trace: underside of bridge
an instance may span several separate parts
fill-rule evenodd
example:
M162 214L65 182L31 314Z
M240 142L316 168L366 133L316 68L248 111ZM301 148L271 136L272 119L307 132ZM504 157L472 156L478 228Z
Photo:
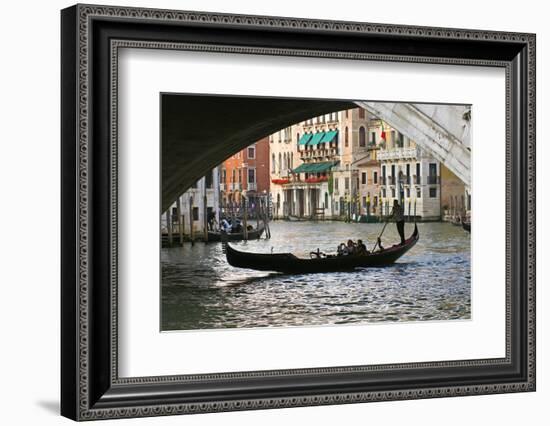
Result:
M356 107L353 102L318 99L304 99L195 95L180 95L166 94L161 96L162 158L162 213L166 210L175 200L197 180L228 157L255 142L281 129L301 121L324 114Z
M357 104L385 122L395 129L409 138L452 171L469 189L471 184L471 105L424 104L357 101Z

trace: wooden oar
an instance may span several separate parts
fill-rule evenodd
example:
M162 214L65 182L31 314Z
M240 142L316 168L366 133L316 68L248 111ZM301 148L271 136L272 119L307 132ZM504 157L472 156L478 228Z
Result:
M382 230L379 236L376 241L374 246L371 251L371 253L374 252L383 233L388 223L388 221L386 221Z

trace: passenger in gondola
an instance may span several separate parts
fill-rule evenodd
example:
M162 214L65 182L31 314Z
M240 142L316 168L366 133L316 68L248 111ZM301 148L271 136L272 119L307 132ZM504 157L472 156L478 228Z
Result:
M358 239L357 242L356 253L359 255L364 255L369 254L369 253L366 246L361 239Z
M230 233L231 231L231 224L226 220L228 219L224 218L221 221L220 226L221 230L226 233Z
M347 254L350 255L356 254L357 249L355 244L354 243L350 238L347 243Z
M235 219L235 223L233 224L232 222L232 231L233 233L237 233L242 232L242 225L240 220L239 219Z
M342 256L347 255L347 248L345 243L343 242L339 244L337 248L337 254L338 256Z

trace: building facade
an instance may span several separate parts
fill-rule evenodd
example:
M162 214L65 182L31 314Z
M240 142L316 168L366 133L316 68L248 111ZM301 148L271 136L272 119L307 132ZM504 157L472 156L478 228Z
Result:
M439 220L449 211L468 211L470 198L463 183L445 167L412 140L362 108L354 108L313 118L289 127L270 136L271 180L270 191L273 202L273 214L275 218L286 218L291 217L321 219L364 220L390 214L394 199L403 206L406 218L429 221Z
M173 234L179 234L181 225L183 234L187 237L203 235L208 226L208 218L214 217L218 219L220 211L220 168L216 167L209 173L200 179L190 188L177 199L161 217L161 225L162 233L167 233L170 226Z
M270 183L269 138L262 139L233 155L221 164L220 185L222 205L225 210L242 209L243 197L245 197L249 208L254 211L261 198L265 198L269 195Z

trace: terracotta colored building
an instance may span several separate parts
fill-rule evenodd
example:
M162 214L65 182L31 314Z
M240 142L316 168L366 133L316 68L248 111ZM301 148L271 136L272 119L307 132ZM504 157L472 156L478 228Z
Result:
M244 194L251 205L257 203L256 199L262 196L267 196L269 192L270 175L269 166L269 139L267 137L260 140L235 154L222 163L220 177L220 188L222 195L222 204L229 205L240 204Z

